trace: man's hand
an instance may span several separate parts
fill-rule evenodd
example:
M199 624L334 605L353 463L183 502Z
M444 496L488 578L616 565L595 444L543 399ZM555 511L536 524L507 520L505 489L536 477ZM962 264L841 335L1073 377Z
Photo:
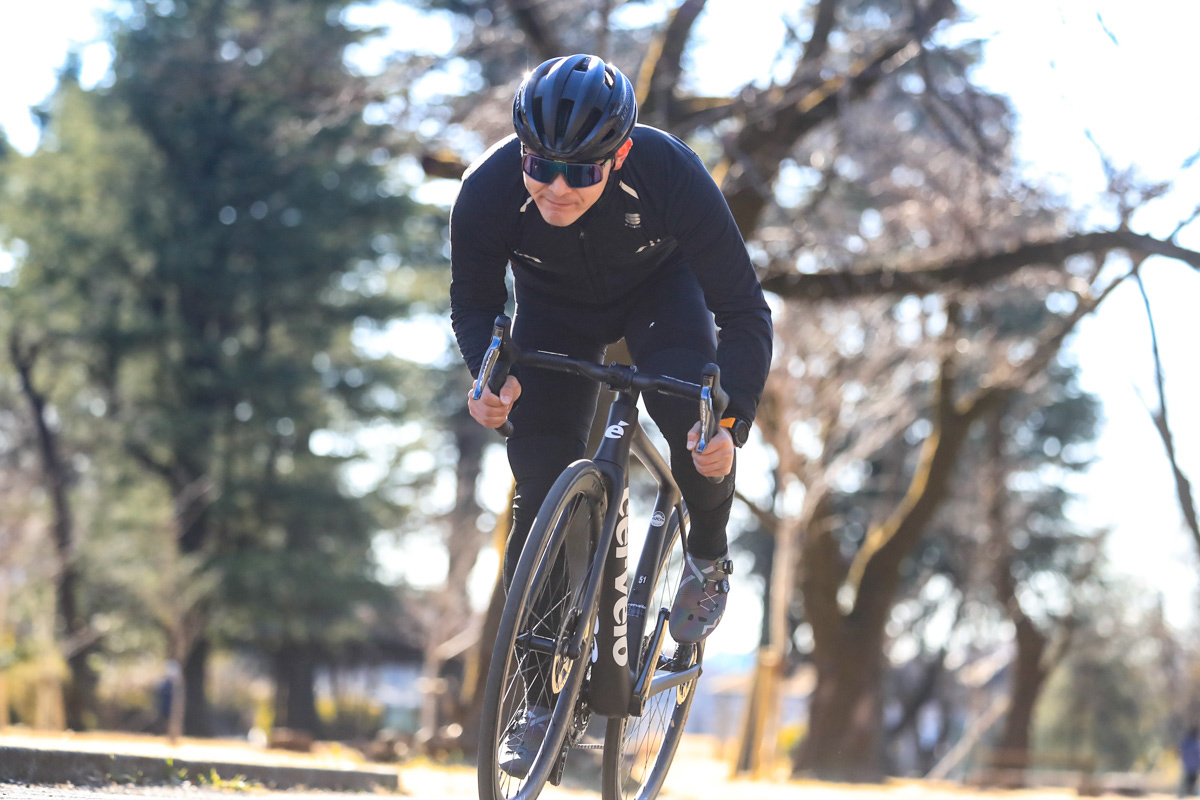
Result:
M473 390L468 391L468 404L469 412L474 419L486 428L493 429L500 427L506 420L513 405L521 394L521 387L519 381L513 376L509 374L498 398L486 385L479 399L473 399Z
M704 451L699 453L696 449L700 438L700 424L698 421L688 433L687 446L691 453L695 467L700 474L709 477L723 477L731 471L733 465L735 448L731 435L725 428L719 428L715 436L709 440Z

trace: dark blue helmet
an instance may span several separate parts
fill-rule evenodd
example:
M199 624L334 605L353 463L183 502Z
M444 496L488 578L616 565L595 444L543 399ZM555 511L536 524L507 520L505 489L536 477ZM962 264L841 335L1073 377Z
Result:
M513 107L513 120L517 135L529 151L547 158L570 161L598 161L611 157L632 132L637 120L637 105L633 85L619 69L594 55L573 55L545 61L529 74L517 90Z

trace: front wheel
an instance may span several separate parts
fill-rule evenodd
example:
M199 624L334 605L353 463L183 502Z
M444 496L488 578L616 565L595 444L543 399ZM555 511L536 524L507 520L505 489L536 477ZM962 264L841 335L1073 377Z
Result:
M679 745L694 696L696 682L694 678L689 682L647 698L643 715L609 718L606 731L602 773L602 800L651 800L658 795ZM682 549L678 547L679 527L677 514L671 518L663 551L666 555L658 565L655 574L647 577L654 581L645 613L648 625L657 619L660 609L670 609L683 572ZM696 664L702 657L703 643L693 645L677 643L670 637L669 630L659 662L659 674L684 670Z
M506 599L489 668L482 709L478 772L480 800L534 800L551 776L567 734L576 726L575 704L588 664L595 609L582 609L581 602L592 560L592 554L607 504L603 478L591 461L578 461L567 468L552 487L537 516L520 557ZM549 710L550 716L541 745L530 757L525 774L512 774L501 767L501 751L531 707ZM585 635L580 653L569 653L569 644L581 625Z

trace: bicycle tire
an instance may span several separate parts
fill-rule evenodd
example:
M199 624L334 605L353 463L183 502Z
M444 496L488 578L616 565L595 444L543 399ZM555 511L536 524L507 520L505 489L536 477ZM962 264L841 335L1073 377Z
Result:
M661 789L680 743L685 725L695 694L696 681L692 680L676 689L668 690L648 698L642 715L610 718L606 727L601 778L602 800L653 800ZM646 615L647 625L653 625L661 608L670 609L682 574L682 550L677 547L679 524L677 512L669 519L663 558L658 563ZM702 658L703 644L688 646L675 642L668 629L658 671L686 668ZM676 663L676 656L687 663ZM646 631L646 640L653 631Z
M552 486L536 518L517 564L501 617L485 689L480 732L478 779L480 800L532 800L538 796L553 771L566 736L575 723L574 708L589 661L596 610L577 608L591 566L593 543L586 543L586 557L569 551L571 535L580 536L579 526L585 523L597 534L608 502L604 481L594 463L583 459L570 465ZM547 734L525 778L512 777L499 768L499 748L513 723L527 705L527 690L531 681L545 681L557 687ZM584 646L579 657L536 655L517 640L531 633L560 645L580 623L585 626ZM566 570L565 580L555 585L556 567ZM542 676L548 659L552 675Z

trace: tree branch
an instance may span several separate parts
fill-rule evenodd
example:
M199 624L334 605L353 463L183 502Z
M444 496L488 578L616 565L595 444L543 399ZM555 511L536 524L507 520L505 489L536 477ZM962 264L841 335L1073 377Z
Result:
M763 529L774 533L777 529L780 522L779 517L772 511L761 507L735 487L734 496L740 500L755 518Z
M642 64L637 83L637 91L640 114L647 120L654 118L670 122L675 114L675 105L674 91L682 71L682 57L696 20L705 7L707 0L684 0L671 14L668 23L659 36L655 37Z
M1163 443L1173 474L1178 500L1186 523L1199 550L1200 548L1200 523L1190 482L1178 464L1175 448L1173 433L1169 424L1164 375L1154 321L1147 294L1140 273L1134 276L1142 297L1150 328L1151 341L1155 372L1155 384L1159 399L1159 410L1150 412L1155 427Z
M865 603L890 604L897 584L900 563L922 534L948 490L954 467L971 425L999 406L1044 369L1059 351L1065 339L1083 317L1092 312L1129 274L1112 281L1097 297L1081 297L1075 310L1041 338L1032 356L1020 364L1003 367L981 382L976 392L955 402L949 397L953 388L955 367L952 348L947 346L936 389L934 428L923 444L917 469L900 504L887 519L871 528L862 547L856 555L847 577L848 584L855 590L854 612L868 614ZM947 337L954 335L955 306L952 302L948 310ZM864 584L873 586L869 599L857 590Z
M554 31L545 22L539 9L540 0L508 0L508 4L520 29L526 36L532 49L542 61L562 55L564 50Z
M876 87L884 77L914 57L920 50L920 42L935 25L956 10L953 0L936 0L904 33L879 43L868 56L855 61L846 73L812 84L815 65L799 65L797 72L801 77L785 90L779 102L750 109L747 114L746 123L737 136L737 152L749 154L756 175L770 183L774 180L781 162L804 135L835 115L844 99L864 96ZM762 192L761 181L745 181L746 164L738 165L738 159L727 159L714 169L714 177L720 185L740 230L746 235L755 229L770 195Z
M1048 242L1024 243L1012 249L986 254L978 254L945 262L908 267L884 267L845 272L811 273L784 272L779 266L772 266L762 281L763 288L784 298L812 300L840 300L868 296L927 294L952 286L963 288L981 286L1030 266L1061 267L1069 257L1091 253L1102 254L1114 250L1173 258L1200 270L1200 253L1180 246L1172 242L1125 230L1073 234Z
M805 64L814 62L820 59L828 50L828 41L834 25L838 0L820 0L816 12L813 25L813 31L805 48L801 63Z

